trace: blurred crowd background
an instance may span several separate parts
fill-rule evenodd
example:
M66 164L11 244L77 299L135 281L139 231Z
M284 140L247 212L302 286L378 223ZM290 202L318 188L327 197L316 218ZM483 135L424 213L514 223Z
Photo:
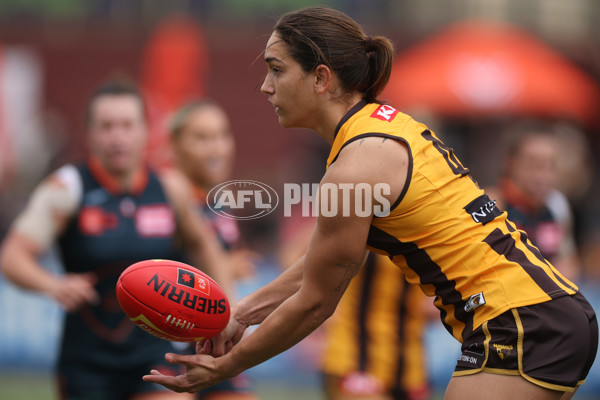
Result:
M507 132L527 120L541 121L552 126L559 140L557 189L567 197L571 209L579 284L596 309L600 311L600 164L597 156L600 150L600 2L593 0L333 0L320 2L293 0L0 0L0 240L34 186L47 174L60 165L80 159L86 152L83 138L85 101L93 88L109 77L126 76L138 82L147 98L150 123L149 161L158 168L168 161L163 150L169 114L189 98L210 97L220 103L230 115L238 150L233 179L251 179L271 185L280 195L284 183L317 182L324 169L327 147L316 135L300 130L284 130L279 126L273 108L259 91L265 69L261 53L279 14L308 5L325 4L341 10L358 20L371 35L387 35L396 44L397 56L394 72L383 99L427 124L451 146L483 187L494 187L503 173ZM1 378L19 373L46 373L53 366L62 312L46 299L17 290L0 277L0 397L8 399ZM261 253L256 277L244 283L239 291L249 291L273 278L280 270L277 249L295 227L277 211L262 219L239 222L246 246ZM290 385L320 393L314 367L319 354L318 333L294 349L251 371L259 385ZM428 362L432 384L440 391L445 385L460 348L435 320L427 330ZM580 395L600 395L600 369L598 360ZM55 254L49 254L44 262L50 269L61 270Z

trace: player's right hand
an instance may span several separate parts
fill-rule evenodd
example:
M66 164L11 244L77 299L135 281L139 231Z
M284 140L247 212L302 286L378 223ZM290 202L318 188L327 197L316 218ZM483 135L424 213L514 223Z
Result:
M204 340L196 343L196 354L206 354L211 355L214 357L219 357L230 352L234 345L236 345L241 339L248 325L241 323L233 317L234 313L233 312L228 324L223 331L213 338Z
M66 311L71 312L77 310L87 303L94 304L98 304L99 300L99 296L94 287L96 280L95 275L91 273L80 274L70 273L57 278L50 288L48 294L63 307Z

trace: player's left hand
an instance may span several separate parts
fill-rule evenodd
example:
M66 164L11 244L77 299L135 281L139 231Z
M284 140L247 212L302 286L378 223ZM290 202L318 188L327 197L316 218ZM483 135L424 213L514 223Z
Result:
M164 358L170 363L185 366L186 370L184 374L176 376L164 375L156 370L151 370L149 375L142 376L144 381L158 383L171 390L177 392L185 392L194 393L227 379L231 377L224 371L218 371L216 359L211 356L198 354L194 355L182 355L167 353Z
M196 343L196 354L208 354L214 357L220 357L230 352L234 346L241 340L248 326L247 324L240 323L234 316L236 312L232 310L230 319L226 327L217 335L209 339L206 339Z

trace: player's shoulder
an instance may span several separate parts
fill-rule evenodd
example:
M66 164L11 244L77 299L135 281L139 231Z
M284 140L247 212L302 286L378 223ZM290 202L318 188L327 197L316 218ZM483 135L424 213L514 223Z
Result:
M52 179L57 180L61 182L69 182L77 180L81 181L81 173L79 172L79 168L76 164L68 163L70 164L65 164L58 168L49 175L49 178Z
M349 174L368 175L372 174L379 175L385 170L392 170L397 171L408 164L408 151L405 144L393 137L389 137L384 135L369 135L361 138L350 143L340 152L336 162L332 164L328 171L332 174L341 174L341 176Z
M48 187L66 190L69 194L75 198L81 198L83 191L83 182L81 174L78 167L74 164L65 164L52 172L41 182L40 186Z

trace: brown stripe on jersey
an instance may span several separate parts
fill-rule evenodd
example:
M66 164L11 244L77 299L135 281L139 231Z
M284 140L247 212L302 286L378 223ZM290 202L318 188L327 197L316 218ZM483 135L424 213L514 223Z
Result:
M521 230L519 231L521 242L534 254L537 259L546 264L548 264L547 260L543 256L540 251L536 247L532 245L527 233ZM509 232L516 232L517 230L510 224L508 220L506 220L505 223Z
M540 266L533 264L521 250L516 247L515 239L509 234L504 234L499 228L495 228L484 240L495 252L503 256L508 260L521 266L526 273L531 277L542 290L552 298L558 298L568 294L554 282Z
M548 261L544 258L539 249L532 245L527 234L523 231L519 231L521 240L530 251L541 261L549 265ZM558 275L552 270L553 276L563 285L570 288L574 291L578 290L571 284L566 281L560 276ZM510 232L516 232L516 229L512 227L508 221L506 221L506 226Z
M408 305L409 284L403 277L402 288L402 293L399 299L399 317L397 322L398 334L397 343L398 349L400 349L396 363L397 367L395 384L392 391L394 398L406 398L407 396L405 390L403 389L405 370L405 357L407 349L405 342L407 331L407 308L413 304Z
M358 367L360 371L366 372L369 360L368 349L368 344L370 340L367 325L367 320L369 313L369 308L371 304L372 294L372 287L377 265L376 261L376 257L374 253L370 253L367 259L366 263L363 267L364 271L360 289L361 291L360 296L361 300L357 311L358 327L357 335L358 349Z
M467 313L464 309L466 301L462 300L462 295L456 288L456 281L448 279L439 266L430 257L425 250L419 248L415 243L407 242L402 242L395 237L371 225L366 243L371 247L385 251L391 256L401 255L405 257L407 265L419 276L421 284L428 284L434 286L436 296L440 297L444 305L454 304L454 315L455 319L462 322L465 326L462 332L463 336L467 335L473 331L473 313ZM446 310L442 309L440 311L442 322L448 331L453 334L451 326L446 323Z

